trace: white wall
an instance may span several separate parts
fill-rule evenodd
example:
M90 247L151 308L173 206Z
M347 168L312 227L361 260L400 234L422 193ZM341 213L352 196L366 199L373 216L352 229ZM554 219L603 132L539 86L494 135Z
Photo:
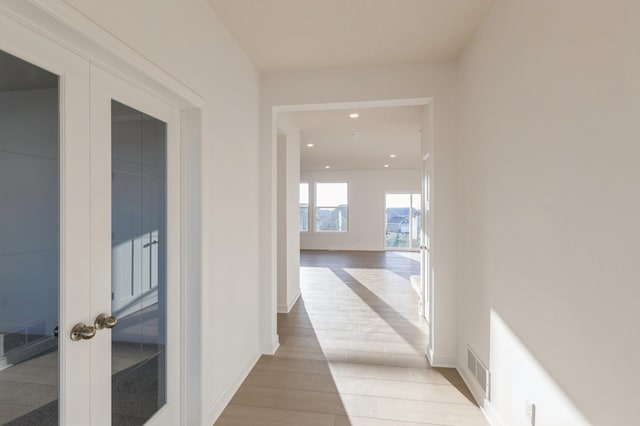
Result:
M300 251L299 224L299 193L300 171L300 129L288 113L282 112L277 115L277 130L282 133L279 137L277 168L278 174L278 227L277 231L278 245L278 287L277 304L278 312L289 312L300 295Z
M202 121L203 137L202 147L187 147L188 162L196 175L188 173L189 191L202 196L190 205L202 202L201 209L188 211L190 237L202 236L194 246L202 251L190 253L189 264L202 267L202 288L195 294L202 305L190 307L189 312L201 312L202 319L190 325L202 331L189 344L189 350L200 352L188 355L190 360L202 360L201 370L190 365L188 378L189 388L187 411L191 424L212 424L243 377L242 373L252 366L260 353L258 315L260 307L258 301L258 219L261 210L258 201L258 122L259 76L254 66L223 27L206 2L199 0L149 0L131 1L69 0L67 2L207 100L201 116L192 119ZM189 277L197 278L187 283L190 291L200 286L198 270L189 271ZM197 395L202 387L202 401Z
M265 352L272 352L277 346L276 319L276 263L277 248L275 207L277 202L273 189L276 181L273 143L276 133L274 107L295 105L433 97L433 128L434 138L433 153L435 176L433 193L434 197L433 217L435 226L433 244L434 249L433 266L437 290L434 296L439 299L439 322L441 326L435 351L440 360L456 360L457 337L455 272L454 268L455 214L455 182L456 64L442 64L399 67L358 69L338 71L301 72L263 74L262 79L261 97L260 148L260 200L261 210L260 249L262 253L271 253L271 257L261 257L260 270L263 303L262 318L262 344Z
M301 180L313 185L317 182L348 182L348 233L317 233L312 231L299 233L301 249L332 250L384 250L385 216L385 192L407 192L420 193L421 187L421 170L373 170L351 171L301 171Z
M491 406L506 426L524 425L524 398L538 402L536 425L629 425L638 423L635 408L640 397L640 340L636 325L640 324L640 271L637 266L640 249L640 194L636 186L640 179L640 126L638 102L640 95L640 56L638 52L640 3L634 0L590 1L498 1L463 56L460 66L460 137L458 150L459 196L458 200L459 250L459 352L464 366L464 351L468 344L493 371Z

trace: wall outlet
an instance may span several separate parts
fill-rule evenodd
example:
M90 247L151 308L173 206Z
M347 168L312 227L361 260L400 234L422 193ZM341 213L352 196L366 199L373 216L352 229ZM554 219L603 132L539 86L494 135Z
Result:
M527 424L531 426L535 426L535 413L536 407L534 403L530 400L528 398L525 403L525 419L526 417L528 423Z

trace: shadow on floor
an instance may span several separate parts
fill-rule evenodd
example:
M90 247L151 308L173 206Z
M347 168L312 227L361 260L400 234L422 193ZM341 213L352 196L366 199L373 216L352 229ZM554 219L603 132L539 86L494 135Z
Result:
M369 268L374 267L380 269L387 269L399 275L409 281L411 275L420 275L420 261L415 259L408 255L415 252L400 253L389 251L372 252L352 251L336 251L310 250L301 250L300 267L326 267L330 265L336 267L365 268Z
M313 425L342 426L351 425L327 360L308 313L302 296L294 306L289 314L278 314L278 319L293 318L299 327L279 327L280 349L272 356L263 355L238 390L215 425L222 426L270 425L287 426ZM304 348L288 343L290 337L306 339Z
M392 328L396 331L397 335L401 336L405 341L411 345L418 351L425 353L426 349L423 344L417 343L416 340L407 336L407 329L410 330L409 335L417 336L425 334L426 330L419 328L381 298L350 274L344 268L331 268L331 270L336 276L381 318Z

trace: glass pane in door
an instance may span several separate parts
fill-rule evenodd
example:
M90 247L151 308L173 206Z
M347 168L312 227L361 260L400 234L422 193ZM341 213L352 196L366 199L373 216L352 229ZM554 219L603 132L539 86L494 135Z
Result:
M385 208L386 218L385 248L410 248L411 209L411 194L386 194L386 210Z
M421 194L411 194L411 202L412 206L411 211L412 218L411 225L411 248L419 248L421 241Z
M118 318L118 325L112 331L112 425L143 425L166 401L166 243L166 123L113 100L112 105L112 314Z
M0 424L25 425L58 425L58 341L57 336L59 297L59 180L59 77L0 50Z

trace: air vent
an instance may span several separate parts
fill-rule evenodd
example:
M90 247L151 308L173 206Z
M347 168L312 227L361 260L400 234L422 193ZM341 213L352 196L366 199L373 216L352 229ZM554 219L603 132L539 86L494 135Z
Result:
M475 353L469 348L467 348L468 362L467 361L469 371L476 381L480 387L484 392L485 398L489 399L489 372L487 368L481 363Z

